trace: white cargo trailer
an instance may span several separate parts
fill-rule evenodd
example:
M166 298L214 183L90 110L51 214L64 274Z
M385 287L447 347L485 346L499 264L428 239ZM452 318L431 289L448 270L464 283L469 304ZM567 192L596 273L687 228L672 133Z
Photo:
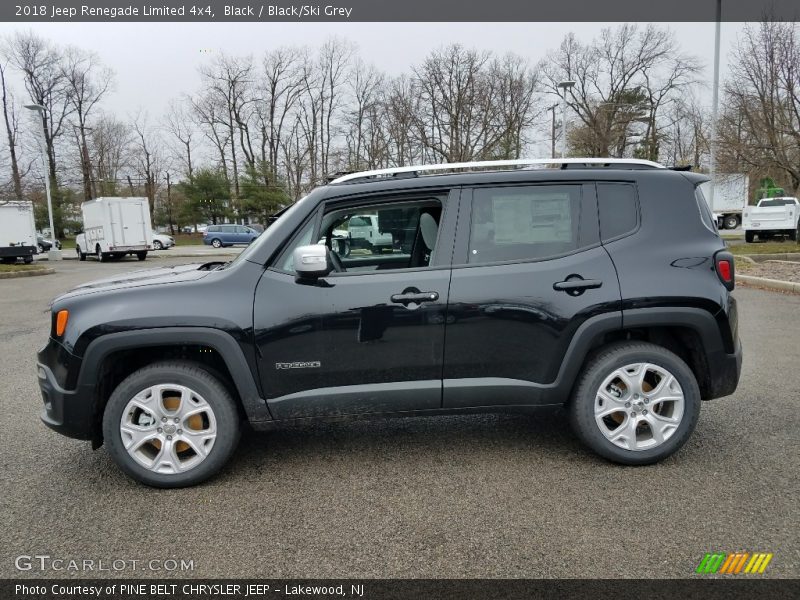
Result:
M22 258L26 264L32 262L34 254L38 253L33 206L31 202L24 202L12 201L6 202L0 201L0 257L3 262L16 262L17 258Z
M701 183L701 189L710 209L717 217L719 229L735 229L741 222L741 215L748 202L749 192L749 177L744 174L718 174L715 179L713 201L711 191L711 182Z
M87 201L81 204L83 223L83 230L76 238L76 251L80 259L84 261L87 255L93 255L100 261L120 258L127 254L135 254L139 260L145 260L148 251L153 249L151 218L148 200L142 197L106 197Z

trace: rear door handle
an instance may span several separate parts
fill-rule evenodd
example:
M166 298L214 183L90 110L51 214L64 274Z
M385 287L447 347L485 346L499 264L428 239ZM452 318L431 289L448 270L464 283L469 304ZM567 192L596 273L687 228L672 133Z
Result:
M559 282L553 283L553 289L557 291L563 291L572 296L577 296L583 294L585 290L600 288L602 285L602 281L598 280L584 279L577 275L570 275L566 280Z
M421 292L415 288L414 288L404 290L401 294L395 294L391 296L391 302L405 305L414 304L420 304L424 302L433 302L439 299L439 293L434 291L426 292Z

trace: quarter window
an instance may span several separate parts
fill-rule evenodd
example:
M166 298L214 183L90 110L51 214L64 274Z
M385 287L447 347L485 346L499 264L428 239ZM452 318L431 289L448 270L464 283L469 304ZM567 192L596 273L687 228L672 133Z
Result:
M468 263L480 263L539 259L576 251L581 245L580 225L581 205L581 185L539 185L511 187L479 188L474 189Z
M635 187L631 184L621 183L597 183L597 190L601 237L604 242L626 235L636 229L638 222L638 211Z

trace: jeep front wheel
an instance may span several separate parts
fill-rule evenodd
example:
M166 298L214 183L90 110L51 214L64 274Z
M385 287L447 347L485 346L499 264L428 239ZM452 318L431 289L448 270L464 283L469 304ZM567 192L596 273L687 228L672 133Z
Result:
M699 389L694 375L689 367L678 356L662 347L645 342L624 342L611 345L591 359L580 376L569 406L571 424L578 437L597 454L618 463L632 465L653 464L673 454L688 440L698 420L701 402Z
M227 389L217 378L197 364L183 361L156 362L135 372L120 383L109 398L103 417L103 434L110 455L125 473L142 483L156 487L183 487L197 484L216 474L229 459L236 447L240 435L238 413L233 399Z

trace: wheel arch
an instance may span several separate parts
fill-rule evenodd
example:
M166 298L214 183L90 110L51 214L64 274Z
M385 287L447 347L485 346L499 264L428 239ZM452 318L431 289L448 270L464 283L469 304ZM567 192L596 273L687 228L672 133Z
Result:
M575 369L575 376L569 380L573 388L577 375L592 357L609 344L620 341L646 341L665 348L678 356L687 364L694 374L704 400L716 397L719 384L713 380L715 376L708 357L727 353L715 316L705 309L690 307L655 307L623 311L622 327L614 330L603 328L588 333L591 339L582 343L581 347L587 350L580 355L580 369Z
M157 361L172 359L183 359L197 363L212 372L228 388L237 404L242 416L249 421L267 421L272 420L265 402L262 398L252 370L240 346L230 334L216 329L191 327L187 328L162 328L131 331L105 335L91 342L87 348L78 380L78 388L91 392L93 400L94 430L93 447L99 447L102 443L102 429L100 425L105 406L112 391L125 377L142 367Z

